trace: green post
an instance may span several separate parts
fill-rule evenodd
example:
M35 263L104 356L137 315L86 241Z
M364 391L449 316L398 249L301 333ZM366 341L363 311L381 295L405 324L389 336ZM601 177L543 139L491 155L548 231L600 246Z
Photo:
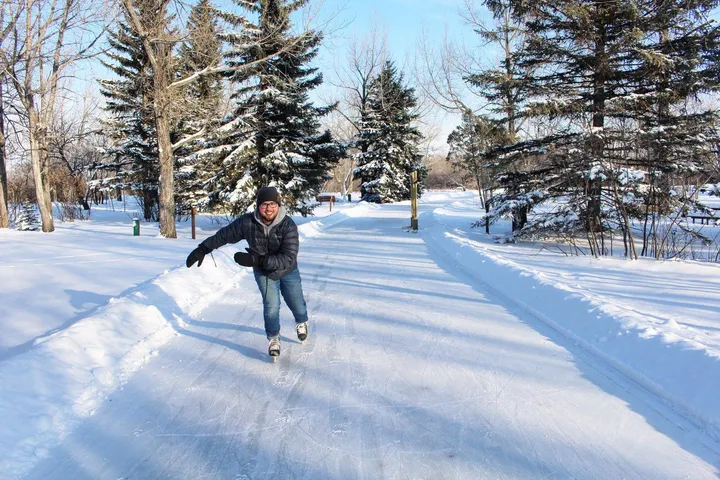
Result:
M196 209L193 207L191 210L191 225L192 239L195 240L196 238Z
M138 218L133 218L133 236L139 236L140 234L140 222Z

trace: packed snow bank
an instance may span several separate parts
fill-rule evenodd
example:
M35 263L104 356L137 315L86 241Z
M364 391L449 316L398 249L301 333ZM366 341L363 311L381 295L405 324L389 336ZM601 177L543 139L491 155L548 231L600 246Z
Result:
M349 218L357 217L365 215L369 212L381 207L377 205L371 204L363 201L355 204L351 207L340 210L319 218L315 220L304 223L298 226L301 241L307 238L313 238L323 233L326 229L336 225Z
M160 236L157 223L141 221L140 236L133 236L132 217L138 214L134 200L128 202L95 206L89 221L57 222L56 231L51 234L0 229L0 347L0 361L25 352L31 348L36 339L65 329L95 312L112 298L124 296L142 283L179 264L197 244L226 224L231 218L209 215L196 216L197 240L192 240L190 219L177 222L178 239L167 239ZM294 217L298 225L310 224L300 229L318 230L312 224L326 216L357 207L358 202L343 202L334 206L331 213L327 204L317 207L312 217Z
M606 361L649 390L672 402L674 408L718 438L720 430L720 350L700 341L673 323L672 317L661 326L656 318L649 319L646 311L628 306L640 302L643 294L637 291L639 276L629 272L629 283L613 285L616 296L609 296L558 280L564 276L570 279L587 274L571 271L578 266L566 266L565 273L550 275L543 269L553 270L545 258L536 269L511 260L511 255L503 254L510 246L491 248L480 240L480 235L470 231L468 218L458 221L471 210L467 204L457 203L436 210L421 220L424 238L433 247L452 259L468 274L481 281L508 303L519 307ZM599 283L615 281L612 275L604 275L601 269L587 275L601 275ZM657 281L664 280L672 290L673 277L660 274ZM717 320L720 309L718 305L711 314ZM586 258L574 260L587 263L593 261ZM705 283L698 277L697 288ZM707 265L712 270L717 266Z
M3 420L0 432L0 450L4 453L0 463L0 471L12 478L16 478L69 432L77 422L90 415L102 400L154 355L155 349L176 334L179 318L176 313L197 311L233 286L239 272L231 268L232 258L229 251L214 254L220 268L181 269L170 271L149 282L142 284L125 297L111 299L107 305L67 329L40 340L29 351L0 362L0 416ZM204 262L213 262L209 257Z
M184 328L183 318L193 318L229 290L235 289L242 276L251 275L250 269L239 269L232 256L242 246L238 244L213 252L213 256L206 256L201 268L194 267L190 270L183 264L138 285L121 296L112 298L103 306L58 332L37 339L32 347L0 361L0 478L18 478L57 444L81 421L92 414L104 399L119 387L157 352L158 348ZM309 219L298 227L303 237L311 237L353 215L350 211L370 207L348 206L344 213L336 212L328 216ZM95 274L86 283L103 282L106 270L98 268L85 271L87 275ZM147 244L135 245L141 255L124 256L127 262L149 254ZM71 275L57 273L67 284ZM184 253L175 260L185 261ZM38 237L50 242L51 236Z

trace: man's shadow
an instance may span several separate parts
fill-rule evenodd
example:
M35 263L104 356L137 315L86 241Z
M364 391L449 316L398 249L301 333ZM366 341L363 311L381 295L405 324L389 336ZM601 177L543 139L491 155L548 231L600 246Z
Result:
M272 361L267 353L259 350L191 330L185 326L189 325L207 328L229 329L261 335L265 337L265 329L243 325L215 322L198 321L188 317L185 313L177 304L174 299L165 293L161 288L154 284L149 284L145 289L146 299L136 299L140 303L155 306L165 315L175 331L180 334L185 335L201 340L223 346L239 353L249 358L268 362Z
M183 318L183 321L198 327L207 328L213 328L233 330L243 332L252 333L266 337L266 334L264 329L259 328L246 325L223 323L219 322L211 322L199 320L187 319ZM298 339L281 335L281 341L302 344Z

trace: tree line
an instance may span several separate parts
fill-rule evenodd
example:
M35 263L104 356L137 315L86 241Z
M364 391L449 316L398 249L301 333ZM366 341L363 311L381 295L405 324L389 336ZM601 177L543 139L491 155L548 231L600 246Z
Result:
M318 106L309 95L326 80L313 64L324 39L322 30L297 21L309 0L236 0L220 9L209 0L199 0L183 18L181 5L167 0L121 0L116 10L89 0L3 0L0 21L2 76L0 80L0 227L8 227L6 153L28 159L18 171L30 178L22 192L37 201L44 231L52 231L52 199L84 200L129 190L139 199L145 219L159 221L162 235L175 237L175 218L191 209L239 214L251 205L258 186L277 185L292 213L311 214L311 199L332 176L346 194L354 180L366 201L386 202L408 199L412 170L427 178L428 153L422 151L422 108L429 104L458 114L461 124L449 135L447 159L479 194L486 215L476 225L487 230L501 218L512 219L512 239L553 237L573 242L582 238L593 255L609 254L617 237L628 257L663 256L679 231L693 240L711 240L680 220L691 211L711 213L698 199L699 184L719 183L717 91L720 84L718 28L712 18L719 2L695 0L573 0L550 2L515 0L464 0L461 16L477 36L478 50L462 44L420 45L413 74L409 79L389 57L385 37L376 29L351 43L346 61L331 83L343 95ZM101 63L109 74L98 80L104 102L101 124L89 130L86 112L67 122L58 104L67 77L78 74L78 65Z
M239 214L249 208L260 185L276 185L289 211L307 215L313 210L311 201L341 159L349 157L354 161L352 176L360 180L363 198L380 203L409 197L409 172L422 169L417 144L421 136L414 125L415 94L390 60L367 80L367 102L353 114L360 128L355 136L341 140L321 124L336 104L317 106L308 94L323 82L323 76L313 64L324 34L308 24L294 24L295 13L308 6L309 0L235 0L225 10L205 0L195 3L183 25L171 0L121 0L111 22L101 14L108 6L80 0L29 0L4 2L2 12L3 85L12 86L13 96L3 96L1 104L13 109L12 115L0 115L13 121L24 155L32 159L35 196L45 232L53 231L52 199L60 196L50 189L52 173L62 155L74 157L81 152L58 149L56 138L68 138L55 128L58 91L61 87L62 71L85 60L99 62L112 74L98 80L104 101L101 124L83 138L84 162L76 182L103 197L127 190L138 197L145 219L159 221L161 235L175 238L175 218L191 209ZM1 163L3 190L0 215L3 228L8 226L5 155ZM106 37L108 46L102 51L95 47Z
M584 239L592 255L605 255L611 251L613 238L619 234L626 257L663 256L678 230L699 241L712 240L679 220L690 211L709 212L698 200L698 185L720 182L718 155L718 113L715 101L720 84L718 27L712 19L718 1L653 0L563 0L551 2L528 2L524 0L486 0L480 3L492 14L492 21L486 21L477 8L479 3L465 0L465 16L484 44L495 46L500 61L476 68L459 46L446 44L435 73L427 76L424 86L448 108L462 112L462 124L449 136L449 159L475 180L487 213L477 225L487 228L501 218L512 218L513 238ZM452 88L462 82L483 101L480 109Z

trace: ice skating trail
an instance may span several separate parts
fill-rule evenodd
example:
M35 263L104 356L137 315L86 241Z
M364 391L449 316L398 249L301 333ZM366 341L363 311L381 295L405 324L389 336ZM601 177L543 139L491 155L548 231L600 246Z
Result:
M718 479L719 446L655 397L632 382L463 273L456 258L447 257L431 238L401 230L408 221L407 205L374 207L303 240L300 263L311 320L310 336L303 345L296 340L290 312L283 306L282 357L273 365L267 356L260 297L251 275L242 276L234 287L211 305L191 314L178 308L174 313L177 335L154 357L30 472L30 479L227 479L232 480L277 479L456 479ZM425 212L437 207L431 202L421 205Z

